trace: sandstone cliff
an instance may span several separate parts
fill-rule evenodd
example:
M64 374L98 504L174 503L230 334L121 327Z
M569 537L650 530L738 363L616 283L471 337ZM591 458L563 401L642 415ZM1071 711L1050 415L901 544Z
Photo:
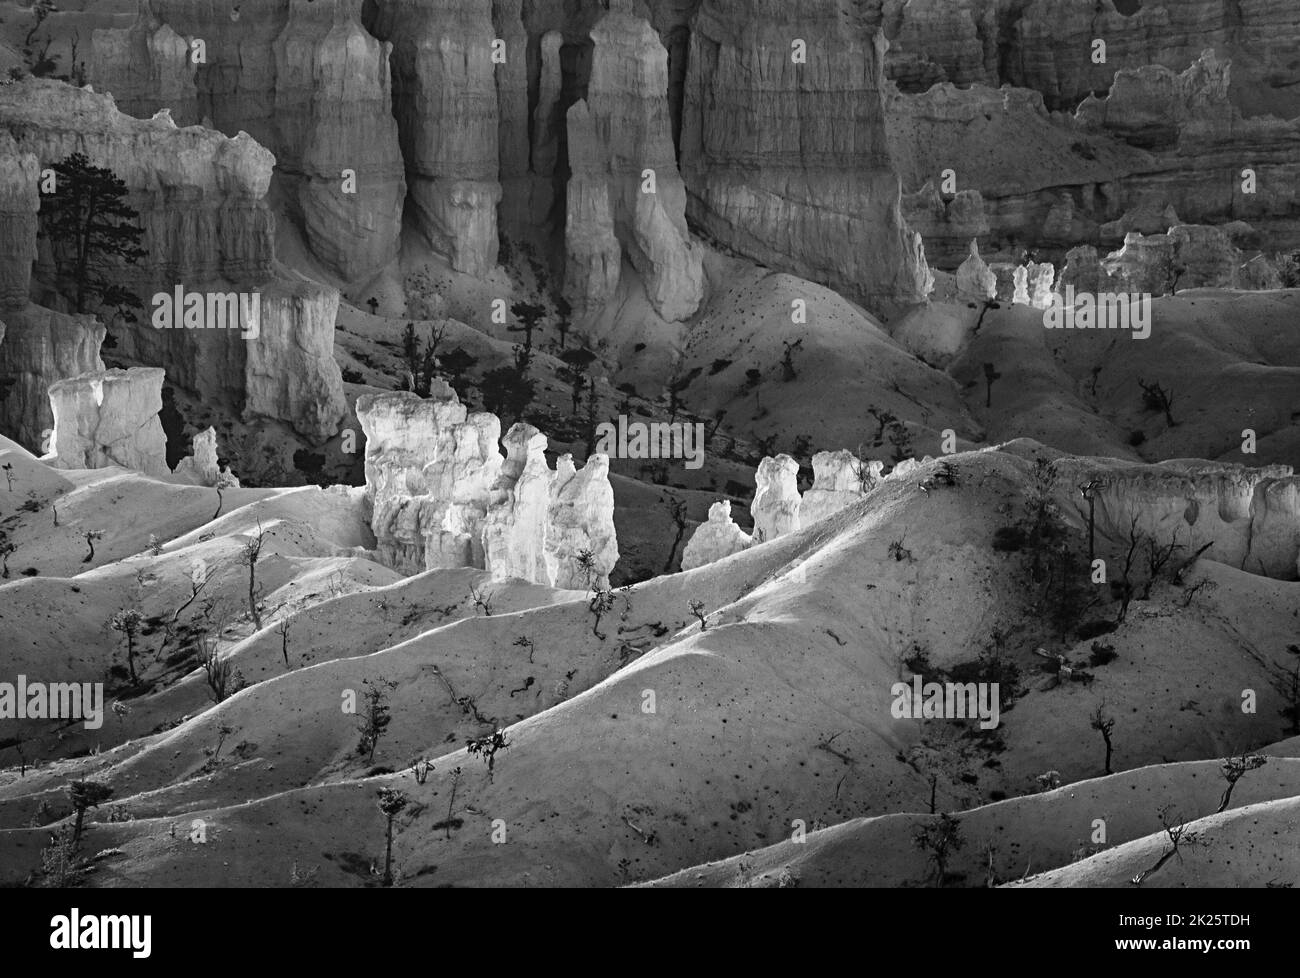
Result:
M613 0L610 11L591 32L594 49L588 95L568 111L568 156L573 175L568 184L568 267L566 292L579 314L597 311L617 289L621 254L625 254L642 278L648 296L658 313L670 322L686 319L696 311L704 294L700 249L690 239L685 220L686 190L675 163L668 105L667 53L649 23L632 13L631 0Z
M0 383L8 389L0 403L0 428L10 437L39 454L49 450L49 433L54 429L54 416L50 407L49 388L54 382L105 369L99 353L106 331L91 315L64 314L33 304L24 307L0 310Z
M1181 548L1177 553L1185 558L1210 543L1204 556L1255 574L1293 581L1300 573L1300 481L1289 466L1249 467L1192 460L1176 460L1148 466L1136 466L1085 459L1063 459L1057 463L1062 494L1071 492L1071 487L1098 478L1103 484L1096 497L1095 514L1097 533L1116 541L1127 541L1131 532L1145 535L1161 546L1175 543ZM1072 509L1079 524L1085 524L1087 508L1075 492Z
M95 32L92 79L98 89L114 95L123 111L144 118L165 107L182 126L203 122L229 134L247 131L274 154L291 188L289 206L316 258L346 281L362 281L379 271L396 253L405 190L390 91L389 49L360 26L362 0L260 0L227 9L167 0L142 0L138 19L130 29ZM202 60L188 46L193 39L203 43ZM345 182L344 169L355 173L355 191Z
M278 168L297 182L297 202L307 242L314 255L348 282L363 282L396 257L406 188L396 122L391 112L390 44L381 43L365 31L359 22L360 0L291 0L288 20L275 42L275 114L282 138L276 149Z
M20 151L8 131L0 130L0 310L25 306L28 301L32 265L37 253L37 213L39 209L39 161L33 153Z
M884 42L865 27L846 21L833 0L815 0L795 6L780 0L704 0L694 21L685 93L681 154L690 218L720 243L758 261L824 283L885 316L924 298L933 287L918 236L906 227L900 212L900 188L887 140L882 98ZM798 40L806 43L806 63L796 63Z
M498 251L497 208L502 192L498 178L500 110L492 45L497 36L487 0L449 0L436 8L420 0L391 0L379 6L373 28L376 37L392 43L393 102L406 169L410 201L416 209L421 229L456 270L481 277L495 265Z
M136 120L119 112L110 97L51 81L31 80L0 87L0 131L12 135L17 152L34 156L42 167L79 151L95 165L110 168L128 186L128 203L139 211L146 259L121 269L117 276L146 303L136 323L118 327L119 354L143 363L166 364L169 380L205 399L227 402L246 415L287 421L304 437L318 441L333 434L346 411L339 369L332 356L334 316L339 296L331 289L272 278L274 219L266 200L275 158L245 133L233 138L199 127L178 128L164 113L150 120ZM154 329L149 298L157 293L172 294L177 287L189 293L240 292L260 294L262 309L259 339L242 340L238 331L219 329ZM36 371L50 358L29 352L21 362L10 359L13 372ZM60 329L65 349L81 349L74 330ZM38 264L37 273L52 281L54 267ZM31 431L40 426L35 415L26 421Z
M96 90L112 95L121 110L138 118L148 118L163 110L168 110L175 121L182 126L198 124L202 119L195 80L197 66L193 60L189 38L182 36L158 17L149 0L140 0L136 19L129 29L97 29L92 34L91 75Z

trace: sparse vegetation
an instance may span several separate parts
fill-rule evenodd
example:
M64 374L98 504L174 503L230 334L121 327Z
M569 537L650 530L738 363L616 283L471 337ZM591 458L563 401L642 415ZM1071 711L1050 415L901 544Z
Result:
M948 879L948 863L953 853L964 846L965 841L962 835L959 820L950 814L944 813L918 826L914 832L913 841L916 848L926 855L928 864L933 865L934 869L932 879L936 887L943 887Z
M1172 806L1165 806L1157 811L1169 842L1169 848L1163 851L1156 863L1130 880L1131 884L1139 886L1148 878L1166 864L1170 859L1176 857L1182 863L1181 847L1186 846L1194 846L1200 843L1199 835L1187 832L1185 823L1179 818L1176 824L1171 814Z
M367 757L367 763L373 763L375 750L379 741L391 722L387 691L395 686L381 678L377 683L367 679L363 683L361 709L357 721L360 737L356 752Z
M1221 813L1226 810L1230 803L1232 794L1236 784L1246 773L1263 767L1267 762L1267 758L1261 755L1247 754L1242 754L1225 758L1220 765L1220 772L1226 782L1226 787L1221 797L1216 813Z
M1178 423L1172 415L1172 407L1174 400L1171 390L1166 390L1159 382L1147 383L1140 377L1138 383L1143 392L1142 402L1147 410L1163 412L1167 423L1170 428L1175 427Z
M104 535L104 531L100 530L92 530L83 532L83 536L88 546L88 554L83 558L82 563L90 563L94 558L95 553L94 544L96 540L102 539Z
M1090 728L1099 732L1103 739L1105 747L1105 758L1104 773L1108 775L1112 773L1111 764L1113 751L1112 734L1115 724L1114 718L1107 715L1105 711L1105 702L1098 704L1090 718Z
M240 553L240 563L248 568L248 576L247 599L250 618L252 619L255 630L262 630L262 621L260 607L260 593L256 579L256 567L266 539L266 532L258 520L258 533L246 541Z
M120 610L113 615L109 623L111 628L125 636L127 643L127 661L130 678L133 684L138 682L135 664L135 639L144 621L144 615L137 609L131 608Z
M490 782L492 781L496 754L500 751L508 748L510 743L505 736L504 730L496 729L491 733L481 737L468 740L466 744L467 753L478 756L487 764Z
M395 818L409 805L409 799L405 794L398 790L387 787L380 789L378 807L386 819L386 846L384 870L382 881L384 888L393 886L392 857L393 823Z
M78 845L82 837L85 812L90 808L96 808L114 796L114 789L105 783L84 779L69 782L67 792L75 817L71 841L74 846Z

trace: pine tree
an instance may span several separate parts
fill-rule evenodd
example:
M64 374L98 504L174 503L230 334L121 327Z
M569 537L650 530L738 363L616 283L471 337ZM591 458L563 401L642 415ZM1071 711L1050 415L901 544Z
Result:
M42 235L51 241L61 275L72 285L76 312L84 313L93 299L103 306L114 308L128 321L136 321L134 309L142 305L139 297L113 280L123 264L134 265L148 253L138 244L144 233L137 224L139 213L126 202L128 190L124 182L108 169L95 166L83 154L77 153L51 165L55 175L55 191L43 198L40 213Z

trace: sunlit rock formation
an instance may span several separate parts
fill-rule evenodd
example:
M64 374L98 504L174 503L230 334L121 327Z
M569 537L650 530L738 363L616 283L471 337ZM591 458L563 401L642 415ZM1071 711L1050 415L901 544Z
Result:
M494 579L518 578L563 588L605 587L618 555L613 520L613 491L608 479L608 457L596 454L578 471L569 456L561 456L554 471L545 464L546 438L529 425L515 425L505 437L507 456L503 458L498 447L500 423L494 414L467 411L447 384L436 384L428 400L406 392L362 396L357 403L357 415L367 438L365 462L366 490L380 561L407 574L444 567L475 567L488 570Z
M90 469L119 466L150 475L164 476L170 474L166 461L166 440L158 413L162 406L163 368L136 368L127 370L113 369L84 374L49 385L49 395L54 421L52 465L67 469Z
M711 504L706 522L697 527L683 551L681 566L683 572L717 561L748 548L753 544L753 538L742 530L734 521L731 515L731 504L729 500L722 500Z
M210 487L237 488L240 484L238 478L233 474L228 466L223 469L220 465L217 452L217 436L214 428L210 427L192 437L192 454L181 459L173 473L174 478L196 485Z

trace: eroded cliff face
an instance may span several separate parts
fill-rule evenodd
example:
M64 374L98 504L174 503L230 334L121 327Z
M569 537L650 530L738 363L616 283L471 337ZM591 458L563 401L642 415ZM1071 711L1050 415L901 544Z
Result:
M1101 88L1108 94L1084 98L1074 116L1048 110L1039 91L939 85L923 93L901 93L891 86L886 96L889 141L907 192L905 214L926 237L927 254L934 265L951 270L961 261L959 242L977 234L987 250L1011 252L1028 246L1059 263L1068 249L1082 245L1115 249L1129 232L1162 233L1177 224L1215 225L1247 220L1259 234L1256 245L1272 252L1300 248L1300 204L1293 190L1300 178L1300 123L1266 116L1244 116L1233 98L1233 65L1208 49L1176 71L1158 64L1121 70ZM949 169L958 193L942 195L935 189Z
M138 118L148 118L167 109L179 126L197 125L202 121L195 78L197 67L190 48L190 38L184 37L158 17L150 0L140 0L136 19L129 29L98 29L93 32L90 63L93 83L97 90L112 95L121 110Z
M493 43L497 36L490 3L485 0L450 0L435 7L420 0L389 0L379 6L372 30L379 39L392 42L393 102L411 198L421 229L456 270L480 277L495 266L498 251L497 208L501 199L499 138L500 114Z
M125 113L146 117L164 106L182 126L203 122L231 135L245 130L274 154L290 188L290 210L317 258L345 281L363 281L377 272L395 256L405 189L390 92L389 47L361 28L361 0L247 0L237 5L200 5L172 0L144 0L136 23L127 31L100 30L95 32L92 80L99 90L112 93ZM202 42L202 56L190 46Z
M0 379L8 388L0 404L0 428L10 437L39 454L49 450L54 418L50 405L49 388L53 383L90 372L100 372L105 369L99 353L106 331L91 315L64 314L33 304L0 310Z
M245 346L243 415L247 419L261 417L286 421L309 441L320 442L336 433L346 410L341 374L333 355L334 327L340 296L335 289L308 281L273 280L260 291L261 319L258 337L240 342Z
M359 23L360 0L291 0L288 20L273 46L275 58L275 115L282 138L276 152L279 170L295 179L302 223L311 252L348 282L367 280L396 257L406 188L396 122L391 113L390 45L374 39Z
M125 283L146 297L159 282L227 280L237 282L261 282L270 277L273 252L274 217L265 201L275 157L245 134L233 138L199 127L178 128L166 113L144 121L122 114L109 96L47 80L31 79L0 87L0 125L13 136L20 151L35 155L43 166L81 152L95 165L110 169L129 187L129 204L139 211L148 258L121 273Z
M367 439L365 462L366 488L380 561L407 574L448 567L478 567L500 580L514 577L562 588L608 587L608 576L618 558L613 519L613 494L606 455L593 455L579 471L566 454L552 471L545 462L546 438L532 426L517 424L506 434L507 457L499 453L500 423L494 414L467 411L447 384L436 384L428 400L408 392L362 396L355 409Z
M1041 91L1051 108L1071 110L1090 93L1107 90L1115 70L1157 64L1180 72L1208 46L1225 52L1234 60L1249 59L1253 84L1283 93L1300 79L1300 40L1292 5L1282 0L1144 0L1126 13L1112 0L1089 3L1058 0L867 0L860 12L870 24L881 27L891 42L887 63L888 74L904 91L921 92L940 82L997 87L1004 84ZM1092 43L1097 39L1106 41L1106 63L1094 63Z
M20 151L12 136L6 131L0 129L0 310L25 306L28 301L32 263L36 259L39 201L39 161L33 153Z
M780 0L704 0L693 24L680 148L691 219L722 244L756 260L826 284L887 317L906 305L923 300L933 285L918 236L907 227L900 212L900 188L887 140L882 95L885 42L867 28L846 18L833 0L815 0L795 6ZM806 63L799 63L798 41L806 43Z
M49 396L54 421L52 465L67 469L89 469L120 466L149 475L164 476L171 474L166 463L166 440L158 413L162 406L163 368L136 368L127 370L113 369L84 374L49 385Z
M1066 263L1055 285L1056 293L1065 293L1067 287L1073 287L1076 293L1133 293L1163 296L1187 288L1267 289L1280 287L1280 275L1276 266L1264 255L1249 257L1235 244L1230 229L1248 236L1250 227L1227 228L1198 225L1176 225L1165 233L1149 235L1133 232L1127 234L1122 248L1103 257L1092 246L1082 246L1067 252Z
M669 115L667 52L649 22L633 14L632 0L612 0L610 10L591 32L594 49L587 97L568 110L568 158L573 173L568 185L567 253L567 296L581 315L599 310L613 295L620 277L621 258L625 254L641 276L650 301L661 316L670 322L686 319L698 309L704 290L700 248L691 240L685 223L686 190L675 162Z
M1095 516L1097 533L1116 541L1127 542L1131 531L1146 535L1161 546L1177 543L1184 558L1210 543L1204 556L1251 573L1293 581L1300 572L1300 482L1290 466L1249 467L1192 460L1177 460L1149 466L1109 465L1093 459L1061 459L1057 464L1061 486L1070 487L1097 479L1104 483L1096 495ZM1072 509L1080 526L1086 526L1087 508L1075 492Z
M199 127L178 128L165 113L145 121L119 113L110 97L55 82L32 79L0 88L0 131L9 134L18 153L35 157L41 167L81 152L95 165L109 168L128 186L128 203L139 212L146 258L114 274L144 302L138 322L117 328L120 354L146 364L166 364L169 381L203 398L226 403L245 416L286 421L308 440L319 441L333 434L346 411L339 368L332 355L337 293L332 289L272 277L274 218L265 200L275 158L245 133L233 138ZM154 328L152 295L174 295L176 289L202 295L240 293L260 296L261 317L257 338L243 339L239 330L223 328ZM87 328L78 317L56 326L52 318L36 315L37 331L25 340L18 339L18 316L6 312L10 328L9 370L19 374L37 373L60 358L77 360L83 371L95 367L82 351ZM31 432L43 426L41 417L27 413L23 422ZM47 259L36 272L53 283L55 268ZM56 340L61 353L45 353Z

